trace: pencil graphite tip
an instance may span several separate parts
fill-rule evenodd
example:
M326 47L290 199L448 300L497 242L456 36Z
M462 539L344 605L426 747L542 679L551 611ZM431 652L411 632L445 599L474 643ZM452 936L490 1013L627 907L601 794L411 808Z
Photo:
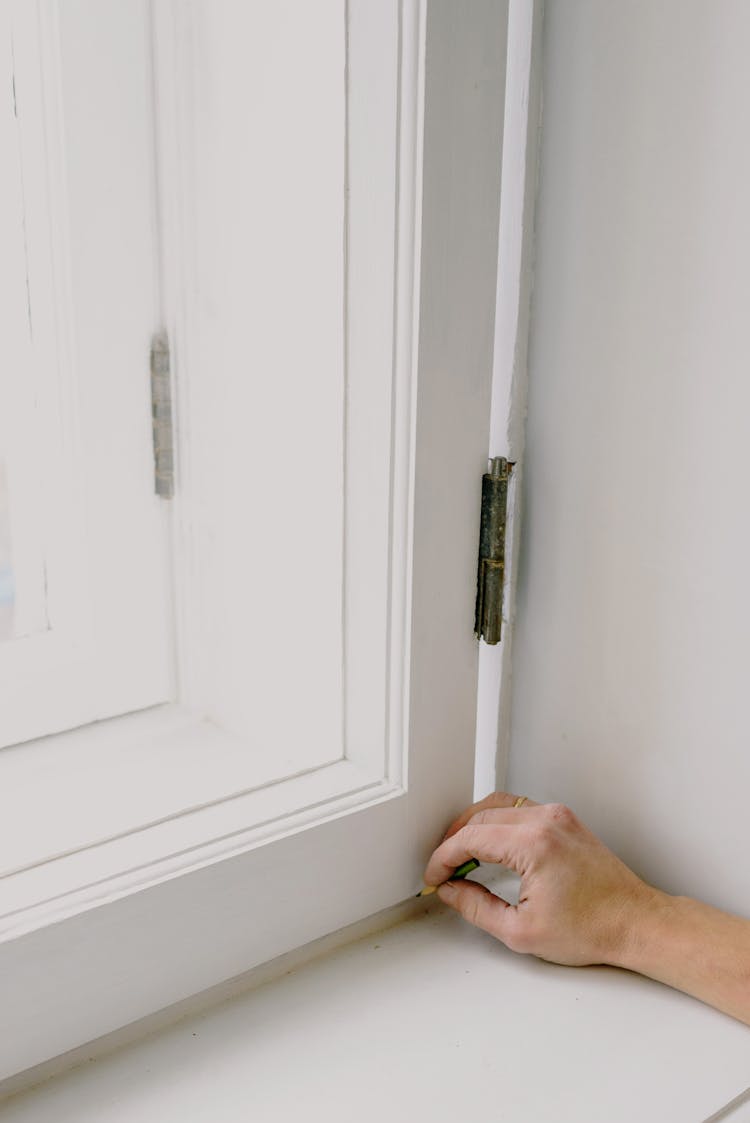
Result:
M435 893L438 887L429 885L423 887L421 891L417 895L417 897L423 897Z

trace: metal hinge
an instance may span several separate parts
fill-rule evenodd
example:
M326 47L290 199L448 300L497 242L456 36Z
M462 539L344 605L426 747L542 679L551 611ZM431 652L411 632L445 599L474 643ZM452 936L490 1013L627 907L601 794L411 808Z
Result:
M513 464L502 457L492 459L490 471L483 475L475 621L475 633L478 638L483 638L487 644L496 645L501 638L505 565L505 546L508 486Z
M169 342L166 334L160 333L153 336L150 355L152 418L155 476L155 493L162 498L171 499L174 494L174 461L172 407Z

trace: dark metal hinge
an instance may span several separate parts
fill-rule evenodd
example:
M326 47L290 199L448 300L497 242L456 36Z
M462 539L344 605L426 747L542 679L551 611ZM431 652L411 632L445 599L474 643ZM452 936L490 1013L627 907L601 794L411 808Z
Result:
M150 359L153 441L155 470L155 493L162 498L171 499L174 494L174 461L172 403L170 368L170 351L167 336L161 332L152 338Z
M475 633L478 638L483 638L487 644L496 645L501 638L505 568L505 548L508 486L513 464L502 457L492 459L490 471L483 475L475 621Z

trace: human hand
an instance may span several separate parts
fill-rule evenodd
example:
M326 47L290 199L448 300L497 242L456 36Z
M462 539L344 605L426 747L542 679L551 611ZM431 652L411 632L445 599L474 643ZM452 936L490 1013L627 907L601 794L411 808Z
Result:
M571 810L562 804L541 805L527 799L521 807L513 807L517 796L498 791L466 810L450 827L443 842L432 854L425 872L425 884L438 886L438 897L472 923L497 937L512 950L566 965L622 962L623 947L659 893L640 879L577 819ZM505 866L521 877L519 903L515 907L473 881L447 881L455 869L471 857Z

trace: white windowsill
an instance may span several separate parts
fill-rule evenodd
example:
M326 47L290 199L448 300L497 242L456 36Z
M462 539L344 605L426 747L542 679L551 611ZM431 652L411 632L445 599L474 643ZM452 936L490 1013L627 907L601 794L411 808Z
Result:
M628 973L604 968L565 969L513 954L435 905L422 916L339 949L288 974L6 1102L3 1123L122 1123L126 1120L231 1123L240 1118L282 1123L300 1118L365 1123L429 1118L434 1123L481 1118L529 1122L611 1123L702 1123L747 1087L750 1030L674 991ZM731 1123L747 1118L747 1102L730 1114Z

